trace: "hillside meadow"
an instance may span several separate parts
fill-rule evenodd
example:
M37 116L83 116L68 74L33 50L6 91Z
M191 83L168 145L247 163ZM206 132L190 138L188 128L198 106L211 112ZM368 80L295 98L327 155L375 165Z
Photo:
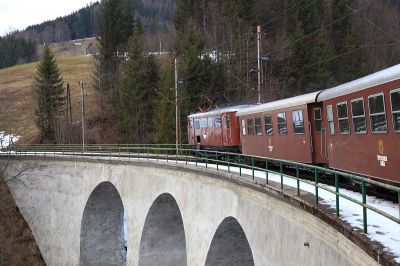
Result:
M4 131L9 134L13 133L21 136L20 143L30 143L38 141L38 131L35 125L35 103L34 92L32 86L38 62L20 65L4 69L0 69L0 131ZM79 80L83 78L86 82L85 89L87 108L87 115L88 119L94 117L96 105L96 97L91 80L93 61L92 56L79 56L75 57L57 58L63 79L65 88L69 82L71 90L73 123L78 125L80 118L80 91Z

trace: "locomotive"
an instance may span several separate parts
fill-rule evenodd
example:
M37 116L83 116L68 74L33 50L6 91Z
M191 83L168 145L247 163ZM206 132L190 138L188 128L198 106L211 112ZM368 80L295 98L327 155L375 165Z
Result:
M258 105L244 105L219 109L208 112L192 114L188 116L188 139L190 147L206 150L233 152L240 152L244 154L301 162L311 164L325 165L331 168L354 173L396 185L400 187L400 64L350 82L334 87L302 95Z

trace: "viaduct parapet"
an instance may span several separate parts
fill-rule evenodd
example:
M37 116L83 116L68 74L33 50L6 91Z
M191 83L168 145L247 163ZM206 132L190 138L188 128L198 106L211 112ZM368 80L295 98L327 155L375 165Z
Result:
M45 261L49 265L242 265L376 265L375 261L356 245L323 221L300 208L267 193L218 177L216 173L183 165L169 165L165 163L98 159L42 158L27 157L0 161L0 167L8 163L5 173L7 177L18 175L18 179L8 183L21 212L31 228ZM127 244L124 240L124 216L126 221Z

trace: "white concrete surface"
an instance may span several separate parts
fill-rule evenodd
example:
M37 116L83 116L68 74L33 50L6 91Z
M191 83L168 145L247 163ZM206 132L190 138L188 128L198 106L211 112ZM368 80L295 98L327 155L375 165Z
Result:
M159 196L165 193L170 194L176 202L181 214L185 237L187 265L205 265L210 246L217 229L225 218L232 217L236 219L243 231L249 244L255 265L376 265L376 262L357 246L331 227L314 216L269 194L217 178L208 172L199 170L194 171L188 166L170 166L154 163L83 160L40 158L12 161L5 173L7 178L25 169L19 177L24 183L17 181L10 182L10 188L23 215L32 229L47 265L78 265L80 260L80 244L82 216L89 197L98 184L108 181L114 185L121 198L128 224L128 240L127 265L139 265L141 239L147 216L152 205ZM6 162L0 159L0 167Z

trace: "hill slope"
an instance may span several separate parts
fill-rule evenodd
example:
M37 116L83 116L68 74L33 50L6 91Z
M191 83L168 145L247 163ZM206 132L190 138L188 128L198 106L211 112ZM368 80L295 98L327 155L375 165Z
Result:
M0 131L4 131L22 136L19 143L29 143L37 140L38 131L34 123L34 117L35 104L32 86L37 63L30 63L16 66L0 70ZM68 82L71 87L73 122L79 123L80 115L80 88L78 82L82 78L88 82L85 86L87 109L87 118L94 117L95 99L94 89L91 84L91 77L92 57L88 56L80 56L78 57L59 58L58 60L65 87Z

